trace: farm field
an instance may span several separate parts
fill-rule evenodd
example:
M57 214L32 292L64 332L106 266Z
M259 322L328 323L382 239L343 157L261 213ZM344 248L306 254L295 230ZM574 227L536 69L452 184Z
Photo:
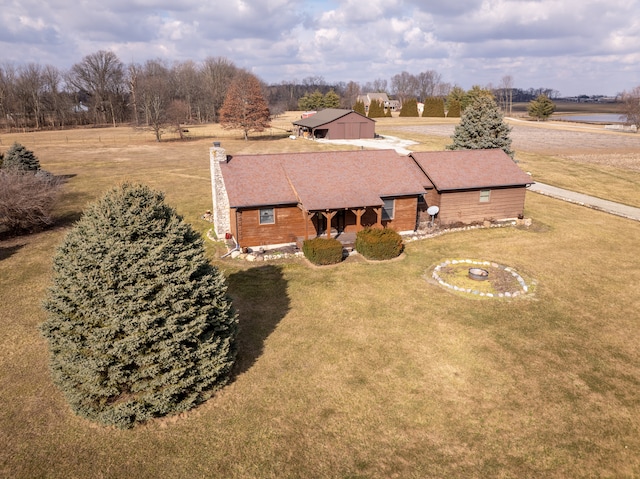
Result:
M533 226L470 230L408 243L400 260L369 263L355 256L333 267L311 267L302 259L255 263L220 259L221 245L206 240L211 262L225 272L241 324L238 359L232 382L206 403L189 412L125 431L97 426L73 415L49 376L47 344L36 329L45 317L40 304L49 282L52 255L68 229L89 202L123 180L141 181L166 193L167 202L204 235L211 226L200 217L211 205L208 149L212 141L220 141L230 154L346 148L286 137L293 113L277 119L272 130L246 141L215 126L189 127L191 140L155 142L152 134L125 127L0 135L0 152L16 141L35 151L44 169L68 177L52 229L29 236L0 240L0 399L0 477L23 478L172 478L195 477L246 478L435 478L450 477L631 478L640 476L640 325L638 321L640 223L527 192L525 212ZM521 166L541 181L640 206L637 136L580 129L571 125L514 125L514 144ZM516 300L468 299L440 287L430 277L433 266L453 257L487 260L512 267L535 283L532 294ZM414 119L380 119L377 132L415 139L418 149L443 149L455 123L450 120ZM615 163L594 160L622 154L624 161Z

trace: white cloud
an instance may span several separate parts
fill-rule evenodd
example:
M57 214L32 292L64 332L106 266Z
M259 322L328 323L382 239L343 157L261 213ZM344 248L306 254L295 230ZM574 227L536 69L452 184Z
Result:
M0 11L0 60L18 63L34 62L67 68L87 54L103 49L113 49L125 63L159 57L169 60L202 60L208 56L225 56L239 66L249 69L270 82L322 75L327 81L370 81L377 78L388 78L404 70L414 73L433 69L442 74L444 80L467 88L474 84L498 83L505 74L513 75L516 86L523 88L543 86L557 89L566 94L587 93L614 93L640 84L638 45L640 41L640 0L431 0L306 0L228 0L224 2L203 2L199 0L112 0L69 2L65 0L5 0Z

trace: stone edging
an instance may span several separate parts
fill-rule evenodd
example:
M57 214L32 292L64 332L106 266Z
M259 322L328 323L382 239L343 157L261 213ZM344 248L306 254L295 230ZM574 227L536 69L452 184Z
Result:
M460 292L486 297L492 298L496 297L501 298L511 298L523 295L529 293L529 287L524 280L513 268L493 262L464 259L462 260L447 260L435 266L432 276L441 286ZM447 283L440 277L438 273L443 266L465 264L480 266L489 266L502 269L510 273L517 281L522 289L516 291L495 294L482 292L469 288L462 288L458 286Z

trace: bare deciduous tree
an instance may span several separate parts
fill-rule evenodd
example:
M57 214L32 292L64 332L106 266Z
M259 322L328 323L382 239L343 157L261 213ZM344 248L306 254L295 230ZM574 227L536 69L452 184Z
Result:
M635 126L640 131L640 86L636 86L629 92L625 91L622 96L623 102L623 110L627 124Z
M124 81L125 77L123 64L114 52L102 50L86 56L82 61L72 66L68 76L69 81L76 89L85 91L91 96L91 107L94 113L94 123L106 123L110 120L115 128L118 120L123 120L116 116L117 105L125 89Z

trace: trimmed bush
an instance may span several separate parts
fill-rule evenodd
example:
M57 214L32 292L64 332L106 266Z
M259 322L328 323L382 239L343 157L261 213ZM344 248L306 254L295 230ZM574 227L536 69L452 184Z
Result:
M303 244L303 253L308 260L317 265L326 265L335 264L341 262L343 258L343 246L337 239L331 238L312 238L314 239L305 240Z
M53 379L77 414L100 423L126 428L152 418L185 411L209 398L215 390L227 382L235 358L238 321L227 295L226 279L222 273L207 261L201 236L170 207L164 203L164 195L141 185L126 184L112 190L88 208L57 250L53 260L53 283L43 305L49 316L40 328L49 343Z
M401 235L395 231L389 228L380 229L378 228L366 228L357 233L355 246L357 251L364 257L371 260L386 260L394 258L400 255L403 249L403 243Z

